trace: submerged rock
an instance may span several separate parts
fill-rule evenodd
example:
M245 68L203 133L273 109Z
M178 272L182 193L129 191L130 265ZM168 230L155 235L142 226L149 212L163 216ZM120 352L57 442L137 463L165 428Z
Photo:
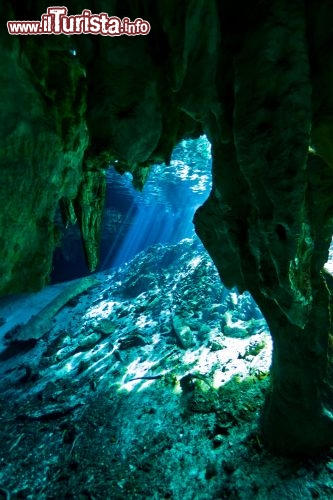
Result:
M189 326L185 324L185 323L182 317L175 315L173 318L172 322L174 331L177 338L182 347L186 349L192 346L194 342L191 330Z
M161 498L223 498L235 491L241 500L249 499L254 482L258 489L258 498L276 498L306 496L311 485L325 495L330 472L324 463L313 472L313 461L306 477L295 474L297 466L281 460L272 461L263 450L258 429L259 411L268 388L271 345L268 332L251 297L245 297L253 314L244 315L240 305L245 299L234 290L228 290L220 284L218 273L200 244L194 240L185 240L176 245L158 245L142 253L126 266L100 274L98 284L78 296L75 304L69 302L55 313L52 328L26 350L17 349L0 362L0 405L3 418L0 430L1 456L0 485L15 496L46 496L54 498L78 497L111 498L133 498L153 500L156 495ZM154 275L157 288L128 297L126 284L143 268ZM220 316L228 312L248 326L248 336L243 339L224 335ZM174 318L179 320L179 329L189 326L193 343L187 348L175 345ZM199 279L206 293L202 294L193 276ZM6 311L2 307L1 316L6 319Z

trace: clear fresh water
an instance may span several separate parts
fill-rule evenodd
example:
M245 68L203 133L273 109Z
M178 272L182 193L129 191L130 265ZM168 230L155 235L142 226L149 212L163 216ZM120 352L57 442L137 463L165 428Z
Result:
M107 191L101 240L100 263L98 271L121 265L129 261L140 252L155 244L174 244L185 238L194 236L193 216L196 210L206 199L211 187L211 149L207 137L203 136L195 140L182 141L174 150L170 165L156 165L152 167L148 180L141 193L133 188L131 174L119 175L112 166L107 172ZM56 250L53 265L52 283L57 283L89 274L85 261L77 225L62 229L64 235L61 246Z
M130 174L121 176L111 168L107 175L108 187L107 208L114 206L123 206L126 199L124 223L129 222L127 231L123 239L116 237L114 241L110 242L110 249L103 259L102 268L117 266L127 262L139 252L154 244L161 243L178 243L181 239L194 236L194 229L192 221L195 210L203 203L207 196L211 186L211 156L210 145L206 137L202 137L196 140L183 141L175 148L170 165L157 165L153 167L147 182L142 192L138 192L133 188Z

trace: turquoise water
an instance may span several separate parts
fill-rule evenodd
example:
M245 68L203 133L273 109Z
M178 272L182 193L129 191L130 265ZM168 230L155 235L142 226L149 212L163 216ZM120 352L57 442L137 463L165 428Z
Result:
M132 178L130 174L119 175L111 165L107 173L107 192L100 248L100 270L116 267L130 260L141 251L155 244L175 244L184 238L193 237L194 229L192 221L195 210L207 199L211 186L211 153L210 142L203 136L196 140L183 141L174 149L170 165L165 164L152 166L148 180L141 193L136 191L132 184ZM57 283L89 274L85 261L78 226L72 226L68 228L60 227L64 234L61 245L55 252L53 267L52 282Z

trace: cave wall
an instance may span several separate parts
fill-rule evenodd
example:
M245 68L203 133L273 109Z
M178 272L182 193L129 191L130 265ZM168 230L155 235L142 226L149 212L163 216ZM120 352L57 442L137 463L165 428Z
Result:
M85 121L86 104L84 71L80 65L71 65L64 55L60 39L41 41L32 37L19 37L11 36L1 30L1 45L2 49L0 83L1 104L0 189L0 246L2 254L0 266L1 294L39 289L46 284L51 269L52 255L57 239L54 223L56 209L61 199L75 199L83 176L82 163L88 143L88 133ZM0 19L4 26L9 19L15 18L14 10L7 8L2 2Z
M222 123L215 116L210 117L208 130L213 150L213 188L208 199L195 215L196 230L216 264L223 282L228 286L250 291L267 319L274 342L271 371L272 383L262 417L263 439L274 449L284 453L297 454L314 452L332 444L332 330L331 277L325 276L323 267L328 258L328 250L332 236L333 208L332 191L330 95L331 69L323 64L323 53L332 45L329 35L315 37L315 31L323 28L327 18L333 19L333 10L324 2L316 12L311 3L275 1L269 4L264 2L248 13L247 22L234 38L233 20L237 20L237 4L228 11L221 8L221 44L227 55L220 60L218 70L221 74L218 87L226 106ZM224 141L220 130L226 131Z
M136 1L98 1L92 6L78 0L67 3L69 14L77 14L90 7L93 13L105 12L121 16L141 17L148 20L154 28L149 36L121 37L116 38L88 35L69 37L64 35L12 36L2 30L2 65L0 94L2 119L1 149L0 228L2 253L0 294L39 289L47 283L51 268L53 251L60 238L54 225L55 214L59 203L64 219L71 223L78 221L89 268L95 270L98 262L100 233L105 193L105 169L112 163L120 173L131 171L136 188L142 189L152 164L170 160L173 148L182 138L195 138L203 133L202 121L213 95L217 36L217 21L215 3L186 2L177 10L168 2ZM39 20L49 5L44 1L22 3L13 0L2 5L1 20L5 24L9 20ZM196 66L195 60L209 61L209 70L204 72L203 64ZM199 41L196 34L200 25L202 36Z

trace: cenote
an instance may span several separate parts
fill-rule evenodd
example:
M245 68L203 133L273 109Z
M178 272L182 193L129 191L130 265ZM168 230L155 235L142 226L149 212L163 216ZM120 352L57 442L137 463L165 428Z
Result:
M323 0L303 2L256 1L246 6L224 1L97 1L88 5L72 0L66 5L69 15L102 13L150 26L150 31L136 36L96 34L66 35L10 35L4 28L1 33L0 236L0 499L147 500L241 500L328 499L333 497L333 432L332 353L333 232L332 81L331 58L333 5ZM39 20L49 7L43 0L23 4L10 0L0 6L1 22Z

